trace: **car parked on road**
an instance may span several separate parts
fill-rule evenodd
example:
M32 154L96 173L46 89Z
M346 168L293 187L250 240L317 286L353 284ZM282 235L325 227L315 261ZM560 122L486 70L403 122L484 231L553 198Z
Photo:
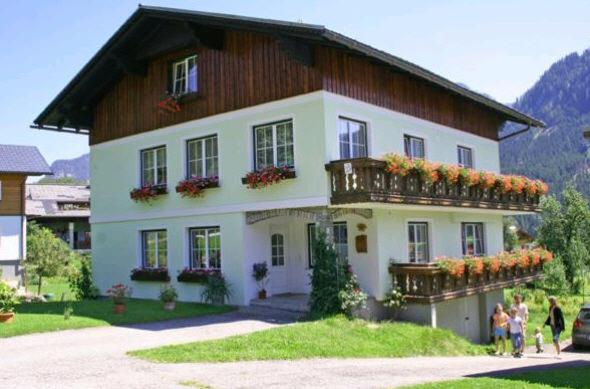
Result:
M574 322L573 326L572 335L572 344L575 349L590 348L590 304L585 304L581 309L577 317Z

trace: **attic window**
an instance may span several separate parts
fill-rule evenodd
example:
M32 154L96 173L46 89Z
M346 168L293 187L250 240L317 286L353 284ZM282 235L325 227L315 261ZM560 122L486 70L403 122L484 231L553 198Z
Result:
M193 55L185 58L172 64L172 73L173 77L172 82L172 93L176 96L197 92L197 56Z

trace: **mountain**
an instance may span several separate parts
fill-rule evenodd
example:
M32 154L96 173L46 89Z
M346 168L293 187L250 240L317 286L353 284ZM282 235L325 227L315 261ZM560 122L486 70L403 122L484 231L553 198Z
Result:
M85 154L81 156L73 159L56 160L51 165L51 169L54 174L53 176L45 177L42 181L49 181L66 178L70 178L74 181L81 182L86 182L90 179L89 166L89 154Z
M547 123L547 128L539 130L535 129L502 141L500 145L501 167L503 173L522 174L531 177L544 179L549 185L551 193L559 195L567 183L573 183L576 188L590 198L590 173L588 160L590 140L583 139L583 130L590 130L590 48L581 54L572 53L553 64L528 91L511 106ZM511 125L503 130L506 134L523 127Z

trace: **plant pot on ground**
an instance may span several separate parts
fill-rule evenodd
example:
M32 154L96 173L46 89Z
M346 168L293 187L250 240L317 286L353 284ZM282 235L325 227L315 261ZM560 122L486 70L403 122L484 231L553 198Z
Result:
M268 281L268 267L266 262L261 262L253 264L253 268L252 275L257 283L259 291L258 292L258 299L266 299L267 293L265 287Z
M5 283L0 281L0 323L9 323L13 320L14 316L14 307L18 302L16 295L16 291Z
M124 314L126 310L126 308L125 304L121 303L117 303L115 302L113 306L113 313L116 314Z
M116 314L122 314L125 312L126 308L125 304L127 299L131 296L132 292L131 288L128 287L122 284L115 284L111 288L107 290L107 294L112 300L114 304L113 311Z
M175 308L175 303L178 297L178 295L175 289L172 285L168 284L162 286L160 292L160 297L159 295L160 300L164 303L164 309L168 311L173 311Z
M212 275L208 278L201 296L203 301L209 303L216 305L220 305L224 304L226 300L232 296L230 285L226 282L224 277L220 274L215 274L217 275Z

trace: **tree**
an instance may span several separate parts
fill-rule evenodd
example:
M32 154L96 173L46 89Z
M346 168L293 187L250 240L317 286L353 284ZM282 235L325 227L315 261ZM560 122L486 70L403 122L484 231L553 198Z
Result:
M341 303L339 293L345 286L347 279L345 272L347 265L339 260L337 253L334 247L326 241L326 235L323 231L318 234L313 246L313 250L315 262L313 267L311 279L310 309L312 314L318 316L328 315L342 312Z
M67 244L53 234L49 229L41 227L34 223L29 223L27 229L27 259L24 261L26 270L30 274L35 274L38 278L38 289L37 293L41 294L42 282L44 277L52 277L58 275L63 268L68 264L72 253Z

